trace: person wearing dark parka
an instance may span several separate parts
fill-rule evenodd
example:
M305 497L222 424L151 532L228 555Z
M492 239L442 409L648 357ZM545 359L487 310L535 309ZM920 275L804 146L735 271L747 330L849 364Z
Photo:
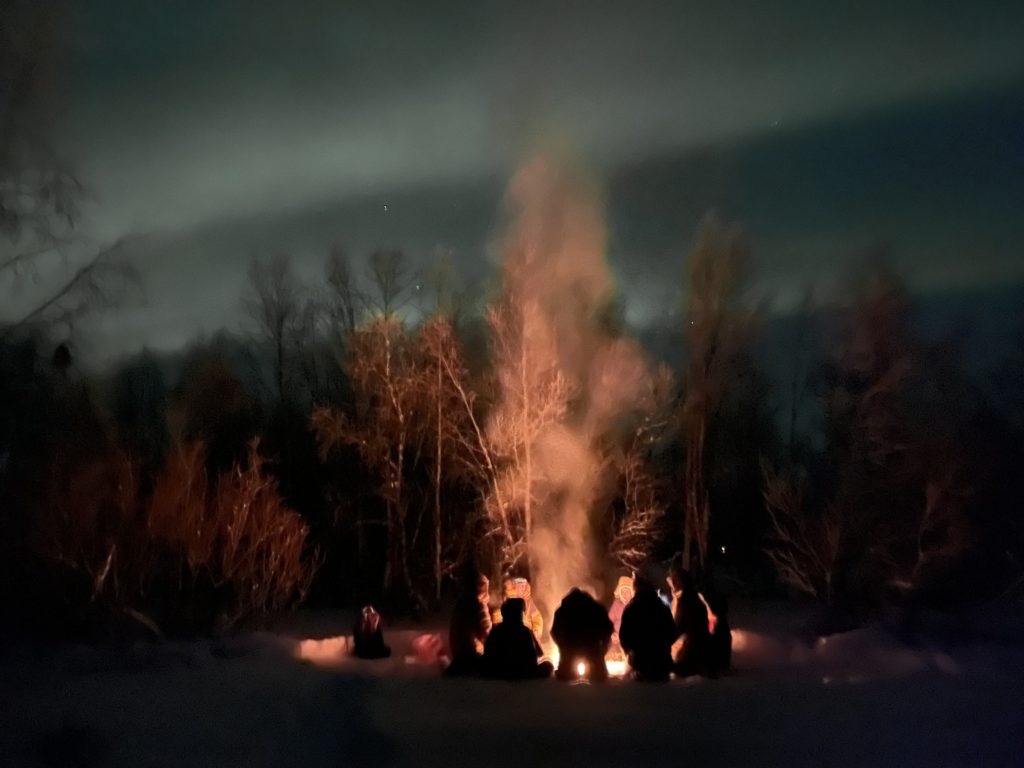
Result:
M513 598L505 601L501 608L502 622L493 627L485 642L482 663L484 676L507 680L519 680L550 677L552 668L551 662L539 662L542 652L539 644L531 629L524 625L523 618L526 608L525 600L519 598Z
M673 645L674 661L674 671L677 676L684 677L705 673L708 661L709 639L708 613L704 602L695 588L691 575L682 565L681 559L677 555L671 566L668 581L672 591L672 610L675 627L675 641Z
M619 633L619 641L626 654L635 679L642 681L668 681L673 665L671 648L676 635L672 612L664 603L651 582L639 576L635 581L635 595L623 612Z
M554 616L551 635L559 649L559 665L555 676L562 680L572 680L578 677L577 667L580 662L584 662L584 677L592 681L599 682L607 680L608 675L605 657L609 648L614 628L604 607L589 594L577 588L573 588L562 601Z

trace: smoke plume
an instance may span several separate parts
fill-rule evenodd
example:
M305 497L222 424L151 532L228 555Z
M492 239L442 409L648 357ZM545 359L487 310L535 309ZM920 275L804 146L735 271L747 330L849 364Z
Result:
M622 336L616 316L614 281L607 259L602 206L596 185L572 164L550 154L535 157L516 174L506 194L506 228L500 241L503 261L503 294L491 310L500 395L487 429L504 467L502 499L491 499L488 508L499 517L506 509L515 542L507 563L527 562L538 602L550 612L570 588L577 585L600 595L603 589L601 544L595 534L595 521L609 510L609 495L617 479L616 446L636 413L651 399L652 377L637 343Z

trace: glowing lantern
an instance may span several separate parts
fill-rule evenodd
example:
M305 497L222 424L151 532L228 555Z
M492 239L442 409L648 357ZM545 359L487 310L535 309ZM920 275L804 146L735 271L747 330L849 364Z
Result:
M586 665L582 662L577 663L577 673L580 678L584 677L586 673Z

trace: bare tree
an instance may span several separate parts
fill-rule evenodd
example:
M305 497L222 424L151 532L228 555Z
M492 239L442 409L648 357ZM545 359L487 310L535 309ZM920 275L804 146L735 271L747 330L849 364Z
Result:
M801 479L805 474L796 466L785 474L765 469L765 494L772 540L767 552L783 582L827 602L839 602L890 589L911 593L929 579L933 567L939 571L968 551L974 538L967 511L973 483L961 441L964 436L969 400L948 349L931 353L909 333L909 303L905 287L883 266L874 265L857 277L843 332L834 342L821 376L828 476L813 485Z
M371 254L368 267L368 278L371 289L365 295L365 302L372 312L384 318L388 318L401 312L412 299L417 288L417 276L409 266L402 252L398 250L378 250Z
M282 403L285 399L287 371L290 355L303 319L305 310L301 287L294 273L290 258L284 254L277 254L266 261L254 258L250 264L248 289L243 298L244 305L250 316L256 323L262 336L273 347L273 376L278 398Z
M354 391L355 401L352 414L329 408L314 410L313 423L325 453L342 444L353 445L377 478L378 496L386 507L389 555L384 578L385 589L400 588L411 592L413 585L410 577L408 540L409 492L406 486L407 458L422 431L420 425L422 388L411 342L401 322L394 315L375 318L354 333L346 355L346 370Z
M474 415L471 404L475 399L475 393L469 392L459 339L456 329L466 296L459 290L450 251L438 249L437 258L416 283L415 294L426 317L417 334L423 371L420 381L424 387L424 406L429 409L428 419L432 434L434 563L435 599L440 600L444 548L441 501L443 485L448 474L480 480L480 464L476 464L467 472L467 463L472 465L479 456L472 434Z
M488 452L497 473L493 494L488 497L486 508L498 527L493 531L501 536L504 564L510 568L523 561L529 570L530 545L536 507L544 502L542 480L545 469L535 458L538 441L546 430L562 423L568 412L574 388L559 367L553 338L546 334L544 324L528 296L511 293L489 309L488 318L491 331L493 364L503 397L491 414L487 429Z
M151 600L154 594L176 597L182 614L195 616L197 583L205 582L222 589L223 604L229 625L245 618L267 615L305 597L319 561L308 549L308 527L298 514L285 505L253 442L247 460L218 475L210 476L202 443L183 444L173 451L156 477L151 492L144 491L137 468L122 452L95 455L66 473L57 473L42 491L43 504L35 519L37 545L44 556L88 580L90 602L136 619L160 635L161 614L156 621L144 613L150 606L166 614L169 606Z
M342 341L355 333L366 303L366 296L359 290L347 257L344 251L336 247L331 249L325 265L325 275L327 290L325 305L329 322L338 337L335 341Z
M508 526L507 504L503 495L499 466L484 420L480 398L469 382L469 373L465 366L458 346L453 337L451 345L439 343L448 332L441 333L443 326L439 326L436 340L437 348L431 356L432 361L443 375L445 381L438 384L438 391L448 390L451 403L447 415L449 422L440 432L442 447L445 440L450 443L449 452L457 468L455 473L477 487L490 517L503 521L495 532L501 537L503 551L507 551L513 537ZM460 562L464 557L456 557L452 562ZM436 425L442 425L442 420L438 419Z
M614 522L613 534L607 550L611 558L625 567L638 571L649 558L664 528L666 510L663 478L659 477L652 467L652 455L669 432L671 403L669 397L672 387L672 376L664 366L658 373L651 389L650 402L646 403L642 417L630 436L617 462L620 479L620 493L623 508L621 516Z
M649 557L664 519L665 507L660 497L658 480L651 471L642 450L633 444L623 457L621 469L622 484L623 514L616 524L613 537L609 545L609 555L621 565L635 571L639 570Z
M737 229L726 229L712 214L702 221L698 230L696 244L688 260L689 293L686 317L686 337L688 357L682 413L682 427L686 449L684 473L684 529L683 556L686 567L702 568L707 560L711 513L708 489L708 470L705 453L710 425L727 389L734 364L748 337L752 322L752 313L737 306L737 300L748 256L746 245Z
M0 318L0 336L29 327L69 325L90 311L118 304L139 281L136 272L118 259L120 243L85 258L69 256L76 243L74 228L83 188L68 165L51 147L47 130L54 101L65 10L62 3L36 3L29 0L6 0L0 10L0 149L0 290L22 295L26 280L44 284L32 302L3 302L15 309Z
M435 258L415 282L415 295L419 298L421 309L426 315L435 314L445 315L454 327L458 327L463 320L466 313L470 308L472 296L471 289L460 284L456 271L451 250L439 247L435 251Z
M833 599L837 565L842 537L842 521L839 511L832 505L827 505L819 512L808 504L802 487L797 482L789 480L765 465L764 470L764 498L771 525L770 540L767 553L782 583L829 604Z
M813 305L813 290L808 286L802 293L801 301L792 320L794 326L792 342L792 351L790 380L787 446L791 463L796 460L797 448L797 422L810 377L810 348L808 336Z
M422 371L419 381L423 387L423 399L428 427L432 433L429 447L433 464L433 509L435 598L440 599L441 579L445 572L457 564L458 556L444 563L445 548L442 507L442 489L449 479L465 480L482 489L481 496L485 496L493 478L488 470L489 446L484 440L474 410L477 395L470 388L458 338L451 320L446 314L438 312L421 326L418 334ZM451 537L457 544L465 538L468 531L464 530L451 530ZM461 552L462 547L456 545L455 550Z

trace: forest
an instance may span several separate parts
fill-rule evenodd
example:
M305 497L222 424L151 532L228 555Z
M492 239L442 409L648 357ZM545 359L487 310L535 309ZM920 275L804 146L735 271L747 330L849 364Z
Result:
M853 625L894 605L961 609L1021 587L1020 466L1024 442L1020 394L1024 358L1008 358L982 381L965 372L955 340L925 338L913 328L913 298L885 262L869 259L849 278L845 304L799 308L789 381L774 381L760 369L757 353L772 313L744 299L750 256L741 230L709 214L678 263L685 365L676 371L652 359L628 329L605 256L600 209L591 189L563 162L541 155L519 171L505 202L501 274L482 296L463 291L450 261L419 269L398 250L377 250L363 260L330 250L317 286L300 281L286 253L253 258L243 302L253 331L198 339L178 356L142 351L100 374L83 373L59 333L76 311L118 311L97 301L106 282L126 273L87 272L88 292L75 285L50 304L60 315L33 314L5 325L0 360L3 439L0 481L6 620L43 633L208 634L254 624L302 601L320 607L379 605L391 614L425 616L453 594L460 566L472 561L495 576L528 575L543 606L578 584L605 595L617 574L681 552L694 573L739 596L797 596L822 604L824 621ZM27 268L9 258L5 270Z
M617 575L680 553L699 581L745 597L784 596L820 604L824 623L849 627L896 606L958 610L1021 589L1024 553L1020 498L1024 497L1024 335L992 370L972 370L963 362L971 334L929 336L915 320L917 298L887 259L866 254L837 296L808 298L785 312L747 292L755 264L741 225L709 213L661 277L679 288L676 365L661 362L629 323L613 269L599 187L577 160L543 150L523 164L508 184L493 241L501 260L488 283L466 288L455 262L388 248L353 254L326 243L319 279L301 278L288 252L254 254L244 295L223 295L246 310L249 330L199 337L180 352L141 351L100 370L81 366L70 333L84 317L117 309L143 282L118 242L71 263L52 285L47 282L73 242L85 186L39 129L48 102L55 36L46 19L28 14L0 37L4 117L0 143L0 443L0 577L3 623L44 636L195 636L257 625L294 606L357 607L371 602L389 615L425 617L454 593L460 568L472 561L494 577L527 575L547 611L574 584L607 596ZM785 329L787 350L766 341ZM40 297L28 307L22 299L29 285ZM769 356L784 376L765 371Z

